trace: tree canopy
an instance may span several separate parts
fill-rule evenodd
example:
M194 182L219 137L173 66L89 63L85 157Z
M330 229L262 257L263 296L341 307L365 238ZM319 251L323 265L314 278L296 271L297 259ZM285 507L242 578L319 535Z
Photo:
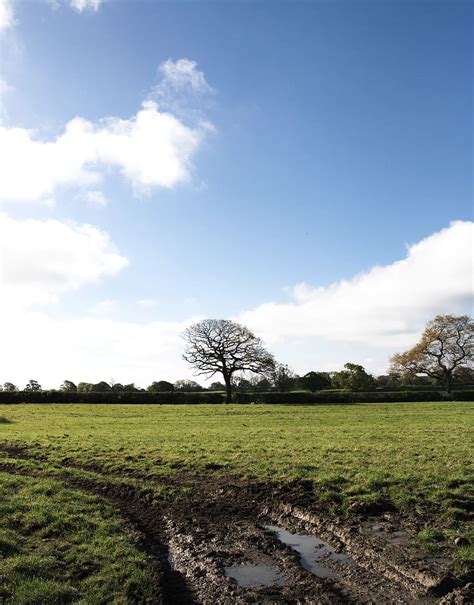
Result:
M238 372L248 372L256 374L266 374L272 371L275 365L274 357L263 347L262 341L253 334L248 328L230 320L214 319L207 319L190 326L183 334L186 345L183 359L191 364L198 375L203 375L210 379L217 374L222 374L226 388L226 400L230 403L232 396L232 384L233 376Z
M326 372L322 372L310 371L298 379L298 386L303 389L311 391L316 391L324 389L329 389L332 387L332 383L330 375Z
M159 380L161 381L155 381L150 384L147 388L146 390L149 392L170 392L174 391L175 388L173 384L169 382L164 380Z
M390 372L411 376L419 374L424 374L440 381L444 384L448 395L451 391L453 378L457 372L461 372L461 368L472 368L474 359L474 321L468 316L438 315L428 323L418 343L407 351L395 354L391 359Z
M339 372L334 372L332 375L332 379L333 385L339 388L355 391L367 391L374 390L376 386L376 382L372 375L368 374L363 366L351 363L346 363L344 366L345 369Z

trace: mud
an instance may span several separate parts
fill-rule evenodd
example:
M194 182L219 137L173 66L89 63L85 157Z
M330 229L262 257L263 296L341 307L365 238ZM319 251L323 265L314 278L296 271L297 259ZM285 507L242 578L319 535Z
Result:
M130 485L107 483L111 472L94 464L94 471L101 474L100 485L94 481L55 475L47 470L28 471L19 469L13 460L32 458L27 449L0 446L0 453L12 459L1 464L0 469L6 472L53 477L79 489L98 494L113 504L124 518L131 536L148 557L151 572L156 581L156 595L151 602L167 604L228 604L259 603L265 604L404 603L463 605L474 602L472 587L465 578L457 578L449 572L449 560L443 557L428 558L413 547L411 539L417 531L416 520L390 511L378 514L356 513L350 520L331 517L322 511L315 500L311 483L301 481L279 485L221 475L221 469L209 469L206 475L179 474L163 478L163 483L188 488L189 497L176 501L151 499L149 491ZM61 463L66 472L70 468L92 470L64 458ZM160 484L162 478L148 478L151 487Z

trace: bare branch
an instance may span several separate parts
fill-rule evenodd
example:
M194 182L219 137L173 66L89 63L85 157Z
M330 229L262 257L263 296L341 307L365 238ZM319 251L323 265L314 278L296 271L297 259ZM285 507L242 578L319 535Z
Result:
M211 377L217 373L221 373L226 384L228 398L230 400L233 374L237 372L251 372L257 374L265 374L274 366L275 362L273 357L263 346L262 342L246 327L229 320L206 319L187 328L182 335L187 345L182 358L193 366L196 374Z

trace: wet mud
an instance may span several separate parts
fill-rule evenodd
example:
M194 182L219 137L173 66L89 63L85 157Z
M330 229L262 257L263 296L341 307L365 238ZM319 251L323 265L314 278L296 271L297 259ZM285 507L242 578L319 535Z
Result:
M309 483L302 481L278 485L219 474L219 469L210 469L205 475L179 474L163 478L163 483L187 488L189 496L175 500L150 498L150 492L135 486L104 482L111 473L104 470L99 484L91 479L53 475L39 463L38 470L21 470L14 460L32 458L27 449L0 445L0 454L7 458L0 465L2 471L33 476L51 476L81 490L96 493L113 504L124 518L129 532L139 548L147 554L151 572L156 581L156 594L151 603L170 604L325 604L352 603L369 604L410 603L450 605L466 605L474 602L473 584L449 573L449 558L427 556L416 550L411 540L417 530L411 518L405 518L393 511L371 515L357 514L349 519L334 518L320 510ZM64 470L84 468L72 461L61 460ZM159 485L159 479L152 478L149 485ZM101 474L100 466L94 465L94 472Z

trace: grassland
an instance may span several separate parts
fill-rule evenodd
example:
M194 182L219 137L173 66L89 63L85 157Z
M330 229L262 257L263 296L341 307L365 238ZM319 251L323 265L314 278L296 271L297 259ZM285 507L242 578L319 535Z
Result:
M62 486L58 481L0 474L0 602L29 603L85 603L89 604L110 602L123 603L133 601L135 596L146 597L153 595L153 581L148 571L145 555L136 549L123 523L111 506L97 497Z
M228 475L278 482L302 479L313 482L315 498L332 513L343 515L384 502L400 511L411 511L426 521L417 540L427 548L438 548L442 543L469 532L467 520L473 501L471 464L474 406L471 402L319 406L240 406L16 405L0 406L0 444L24 446L33 458L13 461L6 452L1 459L22 470L48 472L48 479L35 479L2 474L0 480L3 498L0 548L6 556L0 564L0 598L12 593L12 583L30 591L39 590L15 566L15 561L29 555L32 541L40 545L35 551L40 558L54 557L54 546L66 540L65 550L72 570L79 555L102 561L95 572L87 575L87 588L76 589L90 596L83 602L102 602L94 597L99 586L94 579L96 571L109 579L123 573L119 585L137 587L145 595L149 581L143 568L143 556L126 537L112 511L95 496L79 497L59 482L67 466L70 473L94 476L94 469L101 468L100 479L155 485L154 497L185 498L186 492L160 486L160 478L186 473ZM110 543L109 553L122 548L129 572L111 567L106 553L84 553L85 536L78 528L84 515L91 520L86 531L99 544ZM38 575L57 590L69 590L72 581L67 573L58 586L53 564L50 576ZM457 550L456 565L466 568L472 563L472 547L464 545ZM59 510L66 521L57 525L52 510ZM49 541L44 546L39 537L44 531ZM126 596L118 594L115 602L128 602ZM29 517L36 515L41 518L36 526ZM29 497L31 503L28 511L24 506Z

